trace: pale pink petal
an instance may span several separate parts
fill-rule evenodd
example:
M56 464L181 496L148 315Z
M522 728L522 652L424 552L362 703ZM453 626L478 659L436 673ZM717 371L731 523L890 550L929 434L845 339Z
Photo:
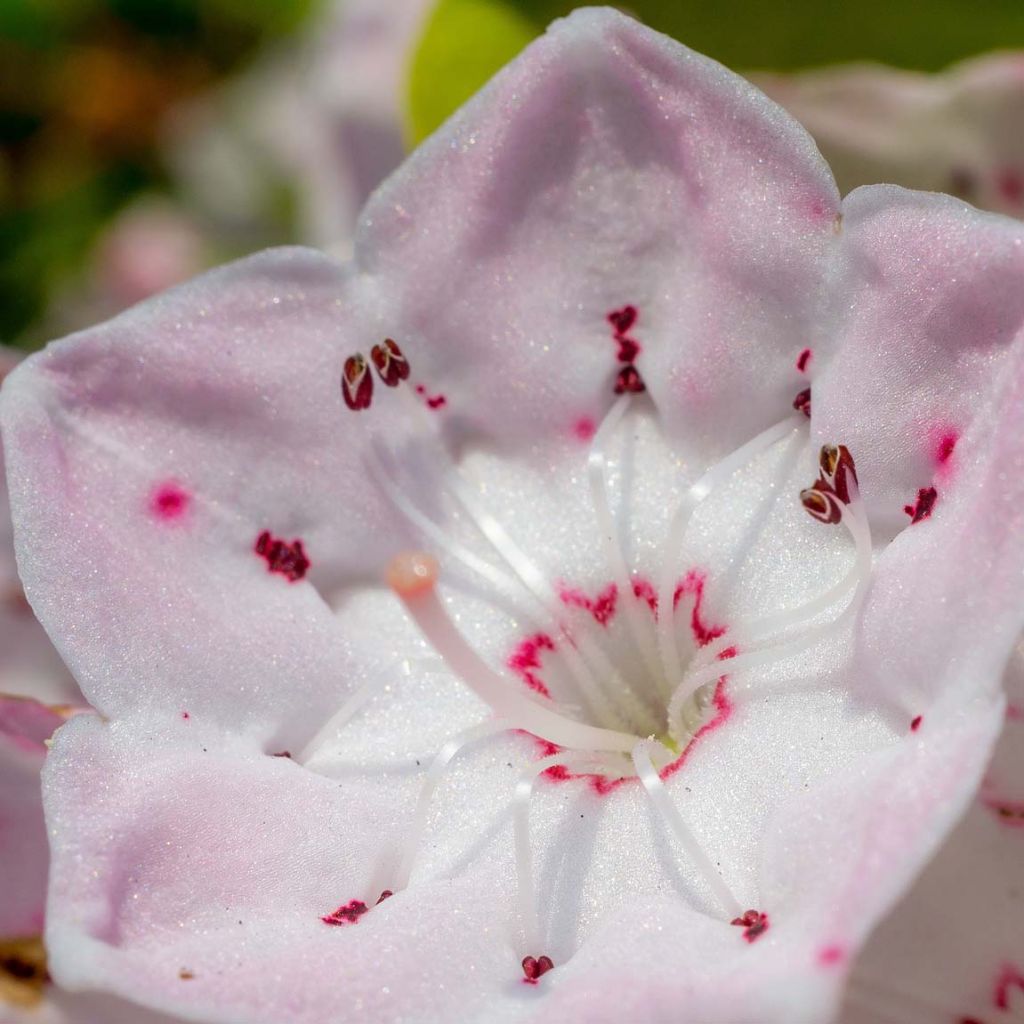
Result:
M813 379L813 428L824 441L842 440L856 455L864 495L877 521L895 529L925 516L917 504L920 491L935 488L928 507L939 507L957 487L967 467L982 456L987 440L1002 425L990 421L991 394L1010 367L1011 349L1024 343L1024 227L1020 222L979 212L950 197L909 192L893 187L878 186L858 190L844 201L844 258L836 297L837 353ZM972 452L963 440L978 420L983 430Z
M368 203L356 239L356 258L394 303L395 331L428 393L446 395L453 416L490 440L507 445L518 436L568 435L580 417L599 417L627 353L648 385L665 423L681 444L722 451L782 418L804 384L794 365L804 347L830 347L821 318L828 255L834 250L838 195L830 174L803 128L724 67L608 8L575 11L504 70L411 157ZM637 311L622 346L607 316L630 307Z
M907 894L869 940L854 968L842 1018L843 1024L873 1024L880 1020L911 1020L925 1024L945 1024L949 1021L1016 1019L1024 1008L1024 916L1020 889L1024 851L1024 724L1012 707L980 793L948 840Z
M1017 216L1024 212L1024 54L1011 52L987 55L967 61L939 74L926 74L873 65L852 65L788 74L756 74L752 79L807 127L831 165L844 192L862 185L882 181L914 188L954 193L981 207Z
M89 700L104 713L159 711L167 721L217 714L221 720L273 732L288 719L321 718L344 691L344 646L328 604L344 577L375 576L390 553L402 545L401 523L369 480L362 460L377 423L344 408L339 381L346 354L365 345L376 313L354 302L345 270L313 251L279 249L218 270L37 356L10 378L3 392L9 414L5 435L16 514L35 524L21 539L21 566L29 598L73 668ZM403 408L393 394L392 439ZM298 682L282 689L282 666Z

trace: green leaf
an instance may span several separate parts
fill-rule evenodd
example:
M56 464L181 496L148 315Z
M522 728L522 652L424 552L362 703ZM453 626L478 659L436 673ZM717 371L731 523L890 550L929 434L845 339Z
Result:
M418 45L412 57L407 86L407 133L413 144L420 142L481 87L499 69L519 53L543 29L538 23L503 0L441 0L428 19Z
M646 23L737 70L764 69L788 70L858 60L870 60L910 69L937 70L967 56L998 48L1024 48L1024 4L1019 0L978 0L966 6L962 0L921 0L909 5L887 0L789 0L784 4L767 5L759 0L627 0L623 6ZM415 143L425 137L551 21L580 5L560 0L439 0L412 58L408 97L410 134Z

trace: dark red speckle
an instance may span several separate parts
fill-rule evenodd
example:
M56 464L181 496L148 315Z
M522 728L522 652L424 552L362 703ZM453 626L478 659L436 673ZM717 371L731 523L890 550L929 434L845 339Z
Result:
M616 394L631 393L641 393L646 390L642 379L634 363L641 351L640 341L628 334L637 321L639 315L635 306L628 305L608 313L607 318L613 330L613 339L617 346L616 358L623 366L617 374L614 390Z
M416 393L423 399L428 408L432 410L438 410L444 408L447 404L447 399L443 394L429 395L426 389L421 383L415 386Z
M254 546L254 551L265 560L269 571L284 576L291 582L296 582L304 578L311 565L310 561L306 555L302 541L298 539L288 542L273 536L270 532L265 530L258 537Z
M912 719L910 725L911 731L915 732L919 730L923 720L923 716L918 715Z
M796 362L796 367L798 371L802 373L806 372L808 366L813 354L811 348L805 348L799 355Z
M165 522L171 522L180 520L187 514L191 501L191 495L178 484L173 482L165 482L154 489L150 499L150 509L155 518Z
M353 899L329 914L321 917L323 923L336 926L356 923L364 914L368 912L368 908L365 903L359 900Z
M911 519L911 523L915 524L930 517L937 499L937 492L934 486L919 489L915 502L904 506L904 511Z
M394 895L393 891L389 889L384 889L381 893L376 902L376 906L380 904Z
M286 750L276 752L270 755L276 758L292 759L292 755L290 751Z
M190 720L191 716L188 711L182 711L181 716L182 720L186 721Z
M767 931L769 924L768 916L756 910L751 909L746 911L742 916L735 918L731 921L732 925L744 928L743 937L748 943L752 943Z
M553 969L554 964L550 957L546 956L535 958L531 956L526 956L522 962L522 968L525 982L531 984L536 984L540 977Z
M593 420L589 417L582 417L573 425L573 435L580 441L586 443L592 440L596 432L596 426Z

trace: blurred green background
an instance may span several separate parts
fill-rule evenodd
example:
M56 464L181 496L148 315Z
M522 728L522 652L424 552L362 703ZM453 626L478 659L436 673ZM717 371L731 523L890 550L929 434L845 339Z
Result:
M54 306L68 300L95 254L96 242L113 216L140 195L161 194L188 204L168 163L162 128L173 111L242 72L272 47L277 53L291 39L313 32L331 0L0 0L0 342L30 347L44 341L55 324L76 323L76 317L53 316ZM895 4L881 0L825 4L816 0L788 0L774 4L746 0L634 0L623 7L652 25L737 69L791 69L866 59L922 70L939 69L960 58L1001 48L1024 48L1023 0L924 0ZM405 144L421 139L552 19L576 6L555 0L441 0L428 7L406 56L402 97ZM293 209L303 181L284 182L259 234L260 243L303 240ZM204 261L235 255L240 240L219 238L211 231Z

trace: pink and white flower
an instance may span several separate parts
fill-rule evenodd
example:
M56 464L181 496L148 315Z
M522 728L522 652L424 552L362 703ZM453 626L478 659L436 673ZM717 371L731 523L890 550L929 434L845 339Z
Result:
M338 1020L822 1021L832 1019L859 947L949 833L977 790L1005 712L999 677L1023 625L1024 226L943 197L878 186L841 199L811 139L787 114L727 70L611 10L583 10L556 24L422 147L367 205L348 267L305 249L274 250L225 267L50 348L12 377L1 403L25 590L102 717L80 717L60 729L45 770L53 859L47 935L55 976L69 988L101 988L192 1020L315 1023Z

